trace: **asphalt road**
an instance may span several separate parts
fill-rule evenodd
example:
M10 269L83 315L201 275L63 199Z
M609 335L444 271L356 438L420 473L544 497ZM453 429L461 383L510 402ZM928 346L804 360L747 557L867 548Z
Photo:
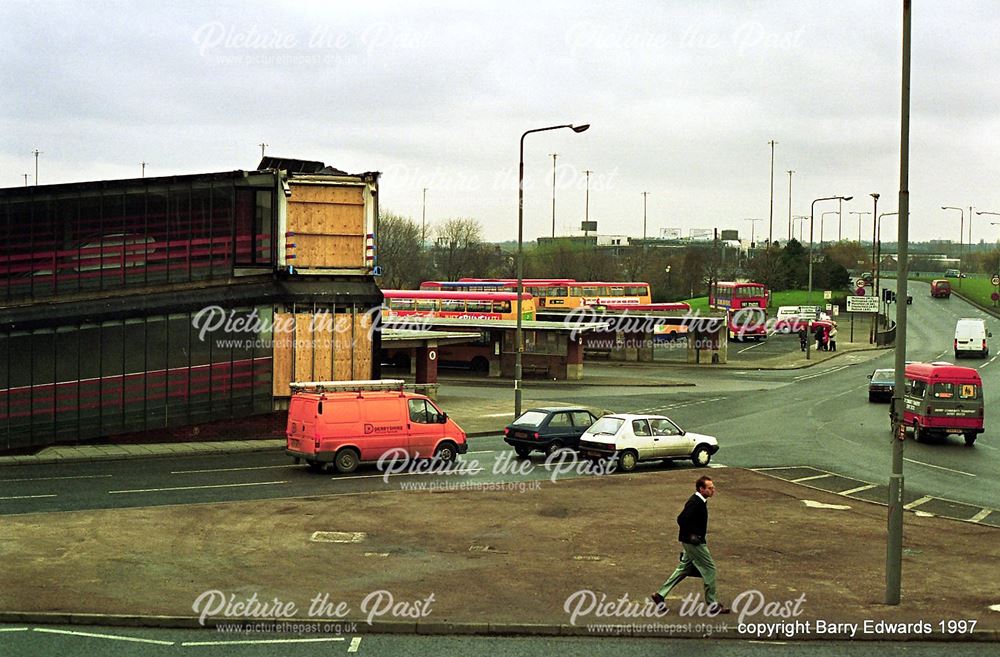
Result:
M924 643L920 642L818 641L811 642L659 639L567 637L473 637L364 635L363 631L338 636L266 635L228 635L209 630L165 630L134 628L77 626L55 627L0 625L5 654L33 657L88 654L97 657L151 657L181 655L223 657L287 657L323 655L462 657L485 654L501 657L574 657L578 655L652 657L667 654L677 657L728 657L735 654L744 657L783 657L789 655L805 655L809 657L859 657L875 654L886 656L935 657L939 655L979 657L995 653L995 645L991 643Z
M712 370L684 368L671 371L671 379L687 380L695 385L669 388L615 386L611 388L561 383L527 382L527 394L533 399L584 404L621 412L665 413L690 430L716 435L722 446L713 464L754 468L805 466L873 485L887 481L891 446L887 405L868 403L866 375L877 367L893 367L892 351L849 353L811 368L799 370ZM0 468L0 514L342 494L374 490L402 490L404 483L444 484L456 480L453 475L397 473L387 479L371 466L348 476L310 473L304 466L294 466L282 452L218 456L183 457ZM907 502L927 496L993 508L1000 502L1000 446L990 410L1000 403L1000 371L995 348L988 359L963 359L960 363L978 368L984 380L988 430L971 449L957 436L942 443L905 442L905 481ZM927 284L911 283L914 304L909 307L907 360L953 360L951 344L955 321L960 317L984 315L958 299L931 299ZM537 454L528 473L498 436L473 439L466 462L465 481L505 481L526 484L553 476ZM499 400L510 395L508 386L461 386L461 394ZM797 336L772 336L767 349L798 349ZM581 476L569 461L563 461L558 477ZM652 464L639 467L694 468L688 461L670 465ZM988 319L992 332L1000 337L1000 321ZM444 383L441 394L447 399L448 385Z

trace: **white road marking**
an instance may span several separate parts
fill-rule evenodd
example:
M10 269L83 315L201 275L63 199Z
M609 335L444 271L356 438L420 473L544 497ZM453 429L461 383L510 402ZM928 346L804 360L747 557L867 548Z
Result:
M441 473L426 472L428 473L387 473L368 475L363 475L342 477L338 475L330 478L334 481L346 482L357 479L390 477L405 476L429 476ZM463 470L459 471L463 474L477 474L486 470L486 468L476 468L475 469Z
M92 475L70 476L51 477L29 478L8 479L0 480L0 483L27 482L42 481L77 479L109 478L113 476L109 474L102 475Z
M223 468L207 469L176 471L171 471L170 474L189 474L212 473L224 472L247 471L269 469L292 468L296 466L291 463L286 464L267 466L253 466L241 467Z
M349 653L353 653L357 652L363 637L353 637L347 652Z
M995 510L988 508L984 508L968 520L971 522L980 522L993 512Z
M1 497L0 496L0 500L12 500L27 499L44 498L48 498L57 497L57 494L44 494L40 495L13 496Z
M827 474L823 474L803 477L791 480L789 480L793 483L797 483L824 478L831 476L828 472Z
M220 641L184 642L180 644L183 647L210 646L243 645L272 644L303 643L334 642L345 641L345 637L331 637L327 638L278 639L246 640Z
M0 632L16 632L29 631L30 628L24 627L26 628L0 628Z
M852 367L849 365L841 365L843 366L836 367L826 370L812 374L804 375L792 378L796 381L801 381L819 377L837 372Z
M909 510L914 508L934 499L933 497L929 496L924 496L910 503L903 506L904 509Z
M108 492L108 494L145 493L152 492L164 492L188 490L209 489L273 485L286 484L290 482L286 481L270 481L268 482L240 483L232 484L205 485L199 486L172 487L145 489L113 490Z
M737 353L741 354L749 350L760 346L764 344L764 341L758 341L753 345L746 347L745 348L738 351Z
M172 641L167 641L115 635L73 631L44 628L32 628L35 632L56 634L113 640L171 646L176 644Z
M924 465L924 466L943 470L956 473L961 474L972 477L976 477L977 475L970 473L932 464L922 462L912 459L904 457L904 461L906 461L917 464Z
M877 487L877 484L868 484L865 485L839 492L840 495L850 495L867 490Z
M482 417L511 417L513 414L508 411L508 412L497 413L489 414L484 414L480 416Z

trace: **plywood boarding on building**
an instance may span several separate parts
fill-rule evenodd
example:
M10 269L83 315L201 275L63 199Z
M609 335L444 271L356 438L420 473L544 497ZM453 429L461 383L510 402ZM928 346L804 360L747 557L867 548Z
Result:
M365 266L365 212L363 187L353 186L291 185L292 195L288 203L287 218L287 229L295 235L287 241L295 246L288 249L288 253L295 255L293 263L297 268L357 268Z
M276 326L285 325L292 330L274 338L274 356L273 394L277 397L286 397L290 395L289 382L294 381L321 380L366 380L372 377L371 317L365 313L341 312L331 316L327 313L312 314L308 313L275 313Z

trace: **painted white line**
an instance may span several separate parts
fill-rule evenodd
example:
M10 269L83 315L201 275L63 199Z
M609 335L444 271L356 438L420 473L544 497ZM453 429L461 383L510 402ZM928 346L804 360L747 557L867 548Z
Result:
M353 637L347 652L349 653L353 653L357 652L363 637Z
M839 492L840 495L850 495L867 490L877 487L877 484L868 484L865 485Z
M0 500L16 500L25 499L48 498L57 497L57 494L44 494L42 495L11 496L1 497L0 496Z
M164 492L188 490L210 489L273 485L285 484L290 483L287 481L271 481L267 482L242 483L232 484L207 485L197 486L173 487L146 489L112 490L107 493L109 494L146 493L151 492Z
M906 461L917 464L924 465L924 466L961 474L972 477L978 476L974 474L945 467L931 464L904 457L904 461Z
M334 481L347 482L357 479L374 478L381 478L387 476L391 477L406 476L427 476L439 473L383 473L381 474L368 475L350 476L348 477L334 476L330 478ZM486 468L475 468L477 469L461 470L461 474L477 474L486 470Z
M968 520L971 522L980 522L990 515L994 510L989 508L984 508Z
M132 642L171 646L176 644L172 641L167 641L115 635L62 630L45 628L32 628L35 632L56 634L85 637Z
M903 506L904 509L909 510L914 508L934 499L932 496L924 496L910 503Z
M292 463L268 466L258 466L238 467L226 468L204 469L195 470L171 471L170 474L191 474L210 473L259 470L270 469L293 468L296 466Z
M508 412L497 413L489 414L484 414L480 416L482 417L511 417L513 414L508 411Z
M16 632L29 631L30 628L24 627L26 628L0 628L0 632Z
M793 483L797 483L824 478L831 476L830 474L819 474L821 475L816 475L798 478L789 481Z
M471 451L466 453L466 455L477 454L484 454L495 453L499 451L500 450L483 450L481 451Z
M756 348L766 343L763 341L759 341L753 345L746 347L745 348L738 351L737 353L741 354L751 349Z
M342 637L332 637L328 638L313 638L291 639L244 640L224 641L184 642L180 644L183 647L208 646L245 645L270 644L305 643L334 642L345 641L346 639Z
M62 480L75 479L84 479L107 478L113 477L109 474L102 475L94 475L72 476L51 477L29 478L7 479L0 480L0 483L29 482L40 481Z
M795 469L806 469L817 470L809 466L771 466L769 467L763 467L753 468L754 471L786 470Z

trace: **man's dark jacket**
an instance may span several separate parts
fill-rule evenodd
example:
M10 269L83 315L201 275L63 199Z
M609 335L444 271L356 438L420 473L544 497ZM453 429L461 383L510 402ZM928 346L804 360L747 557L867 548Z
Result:
M707 505L697 494L693 494L687 501L682 511L677 518L679 529L678 541L684 543L696 545L704 544L707 531L708 516Z

